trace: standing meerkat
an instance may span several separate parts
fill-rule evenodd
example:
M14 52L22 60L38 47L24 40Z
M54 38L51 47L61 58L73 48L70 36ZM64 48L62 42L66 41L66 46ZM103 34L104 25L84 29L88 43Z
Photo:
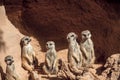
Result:
M47 51L45 55L45 63L43 67L44 72L49 75L50 74L56 74L58 71L57 58L57 56L55 47L55 43L52 41L48 41L46 44Z
M32 46L31 47L30 41L31 41L30 37L26 36L22 38L21 41L21 54L22 66L24 69L30 72L32 72L34 68L35 64L34 63L37 59L35 55L35 53Z
M80 68L82 64L82 54L80 50L80 46L79 46L77 41L76 40L78 36L73 32L70 32L67 36L68 44L69 42L68 55L68 63L69 63L75 67L78 68Z
M18 75L17 74L15 70L15 67L13 57L9 55L10 56L6 56L5 59L5 63L7 64L6 69L6 80L20 80Z
M94 47L93 41L91 40L91 36L92 36L90 31L89 30L85 30L81 32L82 39L80 43L80 48L83 54L84 58L83 62L86 67L87 65L88 64L93 64L95 62L95 58Z

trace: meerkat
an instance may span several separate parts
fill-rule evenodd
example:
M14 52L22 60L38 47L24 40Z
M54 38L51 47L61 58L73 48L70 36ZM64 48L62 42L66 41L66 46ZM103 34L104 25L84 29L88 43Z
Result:
M78 35L73 32L70 32L67 36L68 44L69 42L68 55L68 63L72 65L77 68L80 68L82 65L82 54L80 50L80 47L77 41L76 40L78 36L76 36Z
M45 63L43 67L44 72L49 75L52 74L56 74L58 71L57 58L56 50L55 47L55 43L52 41L48 41L46 44L47 51L45 55Z
M35 64L34 63L37 59L35 55L35 53L31 44L30 45L31 40L30 37L26 36L21 39L21 44L20 42L21 46L21 58L22 62L21 60L22 64L22 67L26 70L30 72L32 72L34 69Z
M93 64L95 62L95 58L94 47L93 40L92 42L91 36L92 36L90 31L89 30L85 30L81 32L82 39L80 43L80 48L83 54L83 58L84 56L83 60L84 66L87 66L89 64Z
M6 80L20 80L18 75L15 70L15 68L14 61L12 56L9 55L5 57L5 63L7 64L6 69Z

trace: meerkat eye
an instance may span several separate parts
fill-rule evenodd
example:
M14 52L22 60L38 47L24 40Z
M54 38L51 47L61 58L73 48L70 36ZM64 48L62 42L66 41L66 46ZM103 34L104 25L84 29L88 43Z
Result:
M69 40L71 38L68 37L67 39Z
M24 39L27 40L28 40L28 38Z
M89 32L88 37L90 34Z
M48 46L48 44L45 45Z
M11 61L11 59L6 59L9 61Z
M83 34L84 37L87 37L85 36L87 35Z
M52 43L49 44L52 45Z
M74 35L71 35L71 37L74 37Z

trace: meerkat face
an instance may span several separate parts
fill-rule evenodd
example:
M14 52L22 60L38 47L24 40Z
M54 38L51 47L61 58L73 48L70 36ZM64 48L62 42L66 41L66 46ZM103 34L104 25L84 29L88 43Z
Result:
M5 61L7 65L11 65L14 61L12 56L9 55L5 57Z
M30 37L26 36L21 39L22 45L26 45L29 44L30 40L31 41Z
M71 33L68 33L67 38L68 42L76 40L78 36L76 36L78 35L73 32L69 32Z
M55 43L52 41L48 41L46 44L46 48L48 49L52 49L55 48Z
M86 40L90 38L91 38L91 32L88 30L83 31L81 32L82 38L82 40Z

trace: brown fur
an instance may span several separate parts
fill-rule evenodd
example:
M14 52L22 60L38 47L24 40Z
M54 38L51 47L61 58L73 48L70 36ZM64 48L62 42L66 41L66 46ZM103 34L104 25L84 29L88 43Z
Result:
M95 62L95 58L94 47L93 41L91 40L91 36L92 36L89 30L86 30L81 32L82 40L80 43L80 48L83 54L83 61L84 65L82 66L88 66L94 63Z
M47 74L56 74L58 71L58 65L57 56L55 48L55 43L52 41L48 41L46 44L47 51L45 55L45 63L43 67L44 72Z
M6 65L7 63L6 70L6 80L20 80L18 75L15 70L15 66L13 62L14 62L13 57L11 56L6 56L5 59Z
M35 53L33 49L33 48L30 43L31 39L27 36L26 36L22 38L21 41L21 54L22 66L24 69L30 72L32 72L34 69L34 64L35 66L34 62L36 58Z

